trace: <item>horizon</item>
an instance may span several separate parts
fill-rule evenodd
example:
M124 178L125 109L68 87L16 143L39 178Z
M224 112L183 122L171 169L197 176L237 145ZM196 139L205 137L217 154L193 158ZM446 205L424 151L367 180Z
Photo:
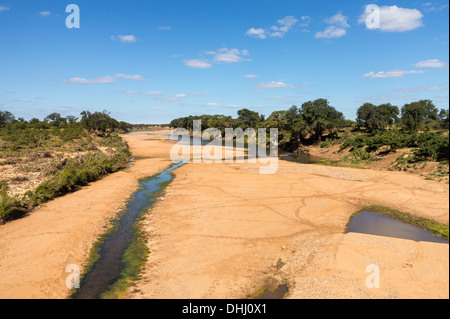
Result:
M398 106L424 99L432 100L438 109L448 109L449 45L449 1L392 2L374 1L380 10L380 26L376 29L368 29L365 8L373 2L347 1L317 1L313 2L283 1L213 1L202 0L151 2L76 1L80 11L80 28L68 28L65 21L71 13L65 11L70 2L64 3L48 0L36 2L0 0L0 29L7 31L1 33L0 67L3 75L0 81L0 108L28 120L34 117L41 119L55 111L63 116L78 115L83 111L110 111L113 118L133 124L168 124L173 119L190 115L219 114L235 117L237 110L246 108L268 116L274 111L286 110L293 105L301 106L304 102L324 98L348 119L355 120L358 107L367 102L377 105L387 103Z

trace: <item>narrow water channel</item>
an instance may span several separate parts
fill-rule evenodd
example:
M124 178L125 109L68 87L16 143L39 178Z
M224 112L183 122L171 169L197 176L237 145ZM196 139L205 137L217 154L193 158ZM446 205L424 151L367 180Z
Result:
M140 216L142 212L147 211L156 201L160 195L159 191L169 182L173 179L172 171L184 164L184 161L174 165L155 176L151 178L141 180L139 188L132 196L127 205L123 213L118 217L116 230L106 235L102 243L99 248L99 254L100 258L96 261L91 269L83 278L80 283L80 288L75 291L71 298L76 299L96 299L112 285L116 281L120 278L120 274L123 268L122 261L122 257L133 236L132 228Z

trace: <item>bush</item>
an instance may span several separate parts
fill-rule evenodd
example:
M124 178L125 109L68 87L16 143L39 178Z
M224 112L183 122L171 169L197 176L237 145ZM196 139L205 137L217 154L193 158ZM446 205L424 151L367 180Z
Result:
M21 202L17 196L9 196L7 192L8 189L5 181L0 184L0 224L1 224L12 219L18 215L24 213L25 210Z

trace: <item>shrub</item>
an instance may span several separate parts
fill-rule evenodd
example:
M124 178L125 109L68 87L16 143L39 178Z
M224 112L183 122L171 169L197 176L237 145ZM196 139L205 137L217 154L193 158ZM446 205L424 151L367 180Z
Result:
M9 196L7 190L8 190L6 182L1 182L0 187L0 224L1 224L12 219L18 215L24 213L25 210L21 202L17 196Z

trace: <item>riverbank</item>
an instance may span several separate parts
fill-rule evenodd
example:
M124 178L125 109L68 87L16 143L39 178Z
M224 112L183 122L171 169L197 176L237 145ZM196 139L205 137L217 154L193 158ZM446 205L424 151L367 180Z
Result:
M105 177L101 180L92 183L78 191L56 199L45 204L36 209L27 217L0 226L0 298L67 298L70 292L66 285L66 278L71 274L66 272L66 267L73 264L79 266L81 273L86 264L93 244L109 225L109 220L113 219L124 207L130 195L137 189L139 179L158 173L172 164L167 155L172 144L159 137L153 137L151 141L145 141L149 136L140 134L130 139L126 139L136 160L133 166Z
M408 173L356 169L303 164L280 161L276 175L260 175L257 164L221 164L191 163L174 170L175 178L166 190L166 195L150 211L143 223L148 236L149 257L144 267L141 280L133 285L124 298L245 298L265 286L283 282L289 285L288 298L448 298L449 276L449 245L351 233L344 234L346 224L353 213L368 204L375 203L449 224L448 185L427 180ZM66 267L71 264L79 265L82 271L94 243L137 188L139 178L150 176L170 166L169 154L173 144L156 135L130 134L123 136L137 160L134 166L113 174L78 191L45 204L28 217L0 226L0 298L66 298L70 292L66 287ZM379 265L381 288L366 288L367 265Z

